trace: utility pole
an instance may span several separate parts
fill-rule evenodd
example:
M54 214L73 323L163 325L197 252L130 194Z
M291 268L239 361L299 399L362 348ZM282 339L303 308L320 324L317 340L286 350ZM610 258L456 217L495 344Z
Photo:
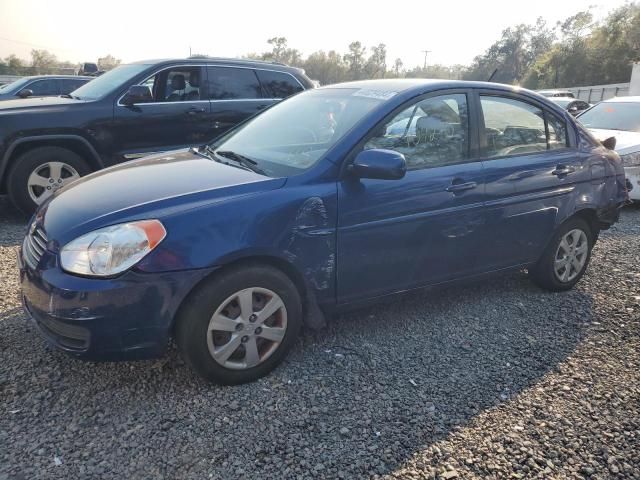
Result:
M422 51L424 54L424 62L423 69L426 69L427 56L429 52L430 53L432 52L429 50L422 50Z

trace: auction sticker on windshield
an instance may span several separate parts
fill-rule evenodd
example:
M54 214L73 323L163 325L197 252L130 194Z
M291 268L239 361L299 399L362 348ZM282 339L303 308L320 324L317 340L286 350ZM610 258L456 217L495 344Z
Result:
M387 100L391 98L397 94L397 92L391 91L385 91L365 89L361 89L352 94L354 96L363 97L376 99L383 100Z

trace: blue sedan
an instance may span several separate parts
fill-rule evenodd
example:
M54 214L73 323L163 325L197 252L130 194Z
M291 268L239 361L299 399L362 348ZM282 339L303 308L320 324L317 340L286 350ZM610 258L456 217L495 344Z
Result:
M525 268L538 286L555 292L572 288L585 272L597 234L614 223L627 197L623 168L618 155L598 142L559 107L535 93L502 85L456 81L380 80L335 85L308 91L275 105L207 146L163 154L96 172L60 190L44 203L31 220L19 257L24 307L46 339L76 357L97 360L141 359L161 355L172 338L188 362L203 378L226 385L253 381L271 371L287 355L303 325L322 326L326 315L354 305L364 305L396 293Z

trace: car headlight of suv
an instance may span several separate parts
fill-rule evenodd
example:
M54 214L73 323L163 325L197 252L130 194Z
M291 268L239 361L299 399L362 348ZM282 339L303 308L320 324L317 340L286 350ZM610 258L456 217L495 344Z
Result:
M636 152L630 153L629 154L621 155L621 159L623 163L623 166L628 167L636 166L640 166L640 151Z
M75 274L99 277L104 277L118 274L132 267L156 247L166 237L166 230L159 220L144 220L115 225L99 229L79 237L65 245L61 250L60 255L61 265L64 270Z

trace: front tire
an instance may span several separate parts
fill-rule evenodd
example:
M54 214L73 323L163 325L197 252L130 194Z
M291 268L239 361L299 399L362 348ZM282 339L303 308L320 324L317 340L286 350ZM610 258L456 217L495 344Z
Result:
M226 385L241 384L257 380L270 372L282 361L295 342L302 324L302 306L299 292L291 280L282 272L272 267L260 265L249 265L232 269L208 280L186 299L185 305L178 316L176 326L176 341L182 355L190 366L203 378L214 383Z
M579 218L569 220L559 228L540 259L530 271L531 279L541 288L551 291L565 291L571 289L583 276L589 263L594 242L594 236L586 221Z
M65 148L53 146L45 146L32 149L21 155L16 159L8 177L8 194L14 205L26 214L32 213L57 190L91 172L90 168L86 161L76 153Z

